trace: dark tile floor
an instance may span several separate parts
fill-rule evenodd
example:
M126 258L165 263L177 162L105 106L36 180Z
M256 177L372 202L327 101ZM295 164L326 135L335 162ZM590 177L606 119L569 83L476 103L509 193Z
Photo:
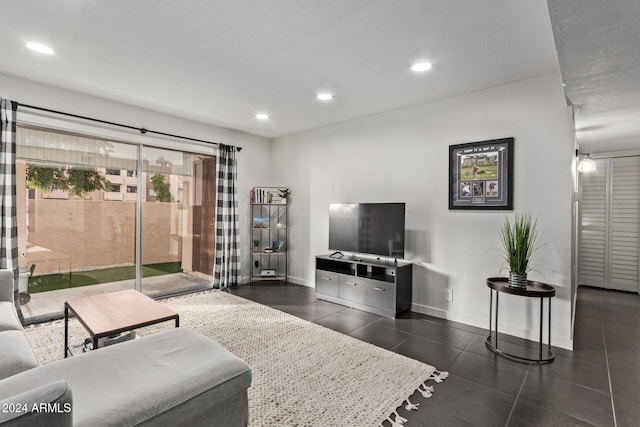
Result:
M586 425L609 426L640 426L640 299L638 295L583 287L579 288L575 327L574 352L554 348L556 359L551 364L543 365L519 363L495 355L484 346L487 330L411 312L396 319L390 319L315 299L314 289L296 285L270 282L241 286L232 293L289 313L359 339L429 364L450 373L449 379L437 386L433 398L425 399L417 393L411 400L420 403L420 410L409 413L402 408L399 413L409 420L408 426L560 426ZM532 343L513 337L500 337L516 347L528 346Z

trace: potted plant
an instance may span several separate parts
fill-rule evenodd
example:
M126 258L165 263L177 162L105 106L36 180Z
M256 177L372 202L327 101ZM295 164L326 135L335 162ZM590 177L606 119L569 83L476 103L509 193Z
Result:
M260 241L259 239L255 239L253 240L254 248L254 252L259 252L259 247Z
M507 218L499 232L503 246L505 260L509 268L509 286L520 288L526 288L527 284L527 274L531 269L531 259L538 247L537 220L533 220L529 214L516 215L512 224Z
M279 195L282 200L286 203L291 194L291 190L288 188L283 188L279 189Z

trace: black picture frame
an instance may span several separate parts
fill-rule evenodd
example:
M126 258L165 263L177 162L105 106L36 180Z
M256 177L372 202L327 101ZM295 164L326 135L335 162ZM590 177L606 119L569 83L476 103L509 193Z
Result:
M514 137L452 145L449 148L449 210L513 210Z

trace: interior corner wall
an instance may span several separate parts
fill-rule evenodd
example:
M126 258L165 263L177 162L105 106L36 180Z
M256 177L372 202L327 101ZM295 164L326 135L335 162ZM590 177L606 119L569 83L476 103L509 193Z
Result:
M489 293L485 278L507 274L501 253L498 229L513 212L497 211L457 211L448 209L448 159L449 145L514 136L514 212L528 212L537 218L543 246L534 258L535 269L528 277L555 285L557 294L552 303L552 344L571 349L571 221L573 141L570 110L566 105L559 74L554 74L312 130L274 140L272 152L274 180L292 188L289 222L289 273L293 281L314 287L315 256L328 252L328 204L335 202L406 202L406 258L413 262L413 310L488 329L489 319ZM537 341L539 330L539 304L526 298L501 294L499 331ZM445 302L443 295L445 288L453 289L453 302Z
M249 194L251 188L257 185L266 185L271 182L271 172L270 163L272 143L271 139L254 135L244 132L193 121L162 113L39 83L0 73L0 97L21 103L128 125L148 129L205 140L244 147L238 154L238 193L239 203L242 274L243 280L247 280L251 273L249 254L251 250L250 240L247 236L249 229L243 218L250 218ZM180 141L176 140L175 149L182 150Z

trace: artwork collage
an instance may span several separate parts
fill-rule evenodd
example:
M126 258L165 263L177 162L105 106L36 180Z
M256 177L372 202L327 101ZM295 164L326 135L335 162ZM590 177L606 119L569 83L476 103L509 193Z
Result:
M460 175L459 179L460 183L459 198L471 198L473 203L484 203L486 198L499 197L499 178L498 151L475 153L460 156Z

